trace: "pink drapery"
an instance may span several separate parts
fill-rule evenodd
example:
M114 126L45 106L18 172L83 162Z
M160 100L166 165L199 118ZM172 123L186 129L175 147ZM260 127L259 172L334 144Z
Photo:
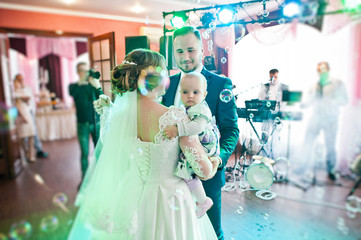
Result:
M60 56L61 68L61 75L63 99L62 99L66 106L70 107L72 104L72 100L68 92L68 85L76 81L76 75L75 68L77 55L76 48L76 44L74 39L66 38L56 38L34 37L30 36L26 37L27 57L20 53L17 54L17 60L18 66L17 73L13 72L12 75L19 73L24 74L25 84L31 87L35 95L39 92L39 71L37 61L41 58L50 54L54 54Z
M55 38L35 37L26 37L27 53L27 57L31 59L39 59L47 55L52 54L57 55L60 57L64 57L70 59L76 59L76 47L74 39L64 38Z
M352 70L353 74L351 75L352 79L350 89L350 98L349 96L350 103L344 111L345 118L343 123L340 129L340 138L342 146L340 149L338 169L344 176L350 173L349 166L354 160L357 155L361 153L361 123L359 119L361 118L361 22L353 26L351 30L351 39L350 43L352 47L350 56L353 67L349 68Z
M352 95L352 101L353 105L356 105L361 99L361 23L358 23L358 24L354 26L353 33L352 32L353 38L352 36L353 41L354 51L354 56L352 56L354 60L354 67L353 65L354 73L354 86Z
M222 54L217 54L220 55L224 55L222 56L218 56L218 60L215 61L219 63L218 65L221 64L220 69L221 69L226 73L227 77L232 78L232 71L231 67L232 57L233 56L232 51L235 44L235 36L234 25L230 25L232 26L221 28L217 28L214 33L215 45L221 48L226 52L222 52ZM225 63L220 63L223 56L226 56L227 62Z
M235 44L235 38L234 25L227 27L217 28L209 34L209 38L205 39L203 36L205 30L201 30L203 48L204 52L203 56L213 56L216 64L216 69L231 78L231 65L229 64L232 60L232 56L231 52ZM221 63L221 58L226 56L226 63ZM222 51L226 51L220 54L218 54Z

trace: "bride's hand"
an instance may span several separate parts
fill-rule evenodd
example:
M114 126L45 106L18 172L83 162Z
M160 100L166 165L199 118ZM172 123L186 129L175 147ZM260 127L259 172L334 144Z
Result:
M95 111L100 115L101 115L103 111L103 107L109 107L111 102L111 100L109 96L103 94L99 96L99 99L94 101L93 104Z
M98 101L99 99L99 102L100 106L105 107L103 106L109 107L111 103L111 100L109 96L102 94L101 96L100 94Z

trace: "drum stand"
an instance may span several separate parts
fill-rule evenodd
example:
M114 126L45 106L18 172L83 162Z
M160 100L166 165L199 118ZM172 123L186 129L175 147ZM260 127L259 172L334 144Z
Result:
M336 180L332 182L321 181L317 180L317 176L316 178L317 172L317 171L315 164L316 165L314 162L313 175L312 180L309 185L308 188L312 186L312 185L314 186L318 185L316 186L324 186L328 185L335 186L342 186L342 183Z
M306 191L312 186L327 186L325 185L332 186L343 186L341 182L337 180L332 182L323 181L317 180L317 168L315 163L313 163L313 175L311 181L306 181L306 179L301 179L302 182L306 185L303 190Z
M307 191L309 187L309 186L298 182L290 179L288 176L288 169L286 173L282 178L278 179L277 176L277 171L276 174L275 179L275 183L284 183L288 184L289 183L296 187L297 187L303 190L303 191ZM288 128L287 143L287 159L289 159L290 153L290 142L291 130L291 126L292 125L288 124ZM273 126L273 129L271 134L273 134L273 133L277 126L276 125L276 124L280 124L282 122L275 122ZM272 150L272 145L271 148Z
M303 190L303 191L307 191L309 189L310 185L308 185L301 183L297 181L292 180L288 177L288 173L286 173L286 174L283 178L279 180L276 177L275 183L284 183L288 184L289 183L296 187L297 187Z
M361 183L361 175L353 187L348 195L349 196L353 195L354 192Z
M248 164L246 163L247 159L247 149L245 145L245 140L242 144L242 149L246 149L241 151L239 158L239 159L237 158L237 151L235 151L235 164L232 169L227 169L228 172L232 172L236 170L240 171L239 172L238 175L242 174L242 178L243 177L245 173L245 169L251 165L252 163L252 159L250 159ZM249 116L247 118L246 116L246 121L250 124L259 142L262 140L254 126L253 122ZM265 144L261 144L261 148L259 150L255 155L258 155L262 150L265 154L267 158L269 155L265 148L264 149ZM276 129L279 122L275 122L272 127L272 131L269 137L271 137ZM243 163L238 160L243 158ZM250 144L252 147L252 142ZM241 168L238 168L238 164L239 166ZM266 144L269 141L267 140Z
M251 117L250 119L249 117L245 120L249 122L260 143L262 142L262 138L259 135L253 124L253 121L251 121ZM270 157L268 153L264 147L268 143L269 139L267 139L267 141L263 144L261 144L261 148L260 149L257 153L256 155L259 155L261 152L262 151L264 152L266 157ZM274 132L277 127L278 124L280 124L280 122L276 122L276 120L273 124L271 134L270 132L269 138L271 138ZM271 153L272 151L272 145L271 147Z
M244 180L245 176L246 169L253 163L253 160L251 156L248 160L247 156L249 155L245 142L245 140L242 144L242 150L241 150L239 158L237 158L237 149L235 152L235 162L234 166L228 169L226 169L227 172L231 172L235 182L236 178L240 178L240 181ZM246 119L250 124L259 142L263 141L262 140L253 124L252 118L248 117ZM258 155L262 150L266 155L267 158L269 155L265 148L264 149L265 144L261 144L261 148L258 151L256 155ZM271 137L277 127L277 126L280 122L275 122L272 127L272 130L270 135L268 136ZM252 148L252 140L251 140L249 148ZM226 180L231 179L231 177L227 178L226 179ZM265 142L267 143L269 139ZM237 175L236 171L238 171Z

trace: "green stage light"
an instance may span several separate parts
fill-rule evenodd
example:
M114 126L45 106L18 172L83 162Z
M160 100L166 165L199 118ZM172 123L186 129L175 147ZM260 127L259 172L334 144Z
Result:
M172 26L176 28L180 28L184 26L188 18L186 14L184 13L178 13L180 14L175 14L173 17L170 21Z
M361 8L361 0L342 0L343 4L346 9L354 9Z

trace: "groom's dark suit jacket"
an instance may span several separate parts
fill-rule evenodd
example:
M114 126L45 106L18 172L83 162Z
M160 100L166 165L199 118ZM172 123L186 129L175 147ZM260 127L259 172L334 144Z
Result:
M217 75L203 68L201 73L207 80L207 89L208 93L205 99L208 104L213 116L215 116L217 125L220 131L221 136L220 141L220 156L223 162L216 174L212 179L203 182L204 190L220 189L225 183L224 167L235 148L239 135L239 131L237 121L238 118L237 113L237 109L234 98L229 102L225 103L220 100L220 94L223 89L232 89L232 83L230 79ZM180 79L181 74L180 73L170 77L170 85L164 96L162 101L164 105L168 107L174 104L174 100L176 92Z

